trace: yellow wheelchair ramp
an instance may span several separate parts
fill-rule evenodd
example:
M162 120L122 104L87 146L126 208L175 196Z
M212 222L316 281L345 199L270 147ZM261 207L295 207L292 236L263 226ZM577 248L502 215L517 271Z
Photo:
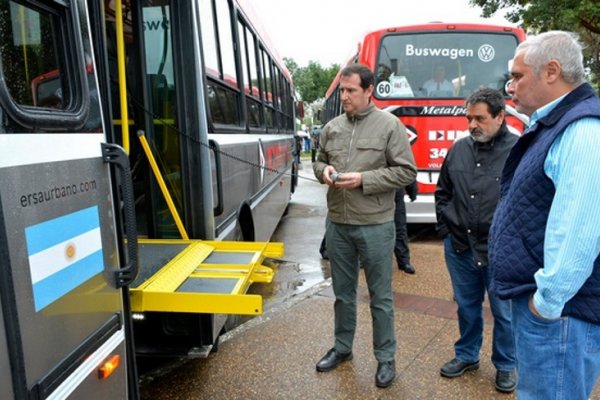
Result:
M273 270L263 264L265 258L281 257L284 253L283 243L245 242L227 242L173 239L169 240L142 239L138 240L140 271L137 278L130 287L132 312L175 312L225 314L258 315L262 314L262 296L246 294L251 283L271 283L274 274Z

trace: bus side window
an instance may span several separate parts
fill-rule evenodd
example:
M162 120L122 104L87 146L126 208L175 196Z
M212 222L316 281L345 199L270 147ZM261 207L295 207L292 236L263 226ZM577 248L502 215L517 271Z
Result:
M91 88L86 75L87 71L93 74L93 68L86 65L85 37L71 34L80 31L71 25L78 22L71 15L77 11L68 4L49 4L43 7L34 5L26 6L10 0L0 0L0 56L3 67L0 71L0 102L10 121L6 125L8 130L17 130L28 129L71 132L85 130L90 112L91 95L96 86L94 79Z
M4 65L12 68L4 68L3 72L9 92L15 102L20 105L56 108L63 109L63 80L59 68L59 64L53 39L57 34L53 28L53 22L50 14L40 12L11 1L0 1L0 8L3 15L8 15L10 20L0 24L0 52Z
M212 122L217 124L238 125L240 120L240 112L237 99L237 93L227 88L224 88L217 84L208 80L208 101L212 119Z

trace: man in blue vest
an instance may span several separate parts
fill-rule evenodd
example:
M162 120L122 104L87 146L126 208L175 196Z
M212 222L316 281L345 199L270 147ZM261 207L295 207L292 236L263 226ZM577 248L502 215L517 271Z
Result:
M538 399L589 399L600 373L600 209L597 204L600 198L600 101L585 79L581 44L568 32L552 31L529 39L518 46L510 70L512 80L507 88L515 102L517 110L530 116L530 126L512 149L504 167L501 184L501 199L495 212L490 235L489 259L493 277L491 290L501 298L512 299L512 306L519 380L516 393L519 400Z
M470 136L459 139L451 148L442 166L435 193L438 234L444 239L445 258L452 285L454 297L458 306L458 320L460 336L454 346L454 358L443 365L440 370L441 375L447 378L457 378L467 371L478 369L483 338L483 303L491 281L491 275L488 265L488 234L499 195L500 186L499 182L505 160L518 137L509 131L505 119L505 102L501 92L491 88L482 88L471 94L466 101L466 115ZM516 386L516 366L510 303L487 293L494 321L492 355L491 360L496 369L495 388L502 392L513 392Z

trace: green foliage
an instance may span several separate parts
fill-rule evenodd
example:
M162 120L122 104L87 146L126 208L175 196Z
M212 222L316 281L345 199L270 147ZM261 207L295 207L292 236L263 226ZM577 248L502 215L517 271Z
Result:
M288 69L292 75L295 87L301 98L306 103L311 103L324 97L327 89L340 68L336 63L327 68L323 68L319 62L311 60L307 67L300 67L293 59L284 57L284 61Z
M499 10L506 9L505 17L511 22L519 24L529 33L537 33L552 30L565 30L579 33L581 42L586 46L584 53L585 63L592 73L591 81L598 88L600 84L600 2L596 0L470 0L470 4L481 7L483 17L490 17Z

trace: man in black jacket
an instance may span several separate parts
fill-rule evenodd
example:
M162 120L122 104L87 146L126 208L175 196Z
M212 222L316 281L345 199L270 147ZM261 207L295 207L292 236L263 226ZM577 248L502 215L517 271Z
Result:
M438 223L436 229L444 240L445 258L458 308L460 338L455 344L455 357L441 367L441 376L452 378L460 376L466 371L478 369L483 335L483 306L484 296L490 285L491 275L488 266L488 233L499 196L499 185L503 167L510 150L518 138L507 130L505 118L505 103L501 93L493 89L483 88L473 93L466 101L466 113L470 135L457 141L450 150L442 167L435 194L435 203ZM492 361L497 370L495 383L496 389L502 392L511 392L516 388L515 351L511 321L511 302L501 300L487 292L494 321Z

